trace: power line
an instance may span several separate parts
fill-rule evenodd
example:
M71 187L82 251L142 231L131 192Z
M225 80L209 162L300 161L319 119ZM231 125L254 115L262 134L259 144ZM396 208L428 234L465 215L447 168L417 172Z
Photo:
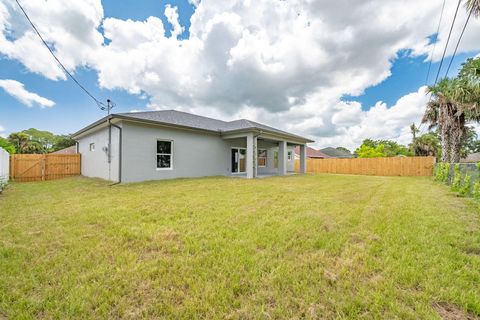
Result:
M426 86L428 84L429 74L430 74L433 57L434 52L438 41L438 37L441 24L443 16L446 0L444 0L443 3L439 20L436 33L435 40L430 56L431 57L430 60L426 78L425 83Z
M445 56L451 36L453 28L454 27L459 8L462 0L459 0L457 4L456 10L451 24L448 36L442 56L435 80L434 85L437 84L438 78L441 71L441 70ZM429 103L431 100L431 96L430 94ZM422 125L422 122L419 127L420 129ZM457 42L457 46L458 48L458 44ZM465 24L464 29L466 26ZM463 30L462 33L463 35Z
M440 30L441 23L443 19L443 17L445 6L446 0L444 0L442 6L438 24L435 37L435 41L432 48L430 55L429 67L428 68L427 75L425 81L425 86L427 86L431 69L433 59L433 55L435 51L438 40L438 38ZM420 119L420 124L419 124L418 128L419 132L422 129L423 123ZM431 100L431 95L430 98Z
M446 72L445 75L446 78L456 54L460 43L466 28L472 13L472 10L470 10L468 16L464 25L461 33L457 42L454 52L452 56Z
M32 27L41 40L45 46L49 51L58 64L69 77L95 102L100 109L105 110L109 109L109 107L108 107L92 95L75 77L71 74L57 57L53 51L48 45L36 27L33 23L24 9L21 5L18 0L15 0L17 4Z
M454 17L450 28L449 33L447 40L442 56L437 74L435 80L435 84L437 83L439 75L441 71L441 67L442 67L446 52L454 25L456 20L457 15L461 2L461 0L459 0L457 5Z

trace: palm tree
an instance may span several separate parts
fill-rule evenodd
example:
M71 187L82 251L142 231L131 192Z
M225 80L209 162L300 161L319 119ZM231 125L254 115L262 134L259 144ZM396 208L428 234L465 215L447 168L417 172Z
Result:
M427 104L426 110L422 119L422 123L429 123L429 130L438 127L441 138L442 160L444 162L450 162L451 158L452 144L452 131L453 127L452 124L453 116L456 112L457 99L456 95L457 91L455 90L456 84L455 80L446 78L441 80L435 85L428 88L427 91L432 94L432 98Z
M467 0L465 4L467 11L471 12L475 17L480 17L480 0Z
M411 132L413 136L413 140L414 142L416 138L416 134L419 133L419 129L416 127L415 123L412 123L412 125L410 127Z
M471 77L470 69L466 70L464 66L471 67L471 63L464 65L458 77L452 79L446 78L441 80L434 86L429 87L428 92L432 93L432 98L428 104L422 122L430 124L429 128L437 127L440 129L442 152L442 161L447 162L459 162L462 141L466 131L466 124L469 122L480 122L480 81L474 81L475 77Z
M8 139L15 147L18 153L23 153L24 150L26 145L29 140L29 136L26 134L22 132L14 132L16 133L11 133L8 137Z
M417 156L435 156L439 155L440 145L438 136L434 133L427 133L420 136L415 139L411 146L413 150Z

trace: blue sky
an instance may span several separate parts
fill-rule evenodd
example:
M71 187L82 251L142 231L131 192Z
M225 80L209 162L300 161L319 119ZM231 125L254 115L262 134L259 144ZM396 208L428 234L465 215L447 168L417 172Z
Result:
M254 86L247 86L249 80L241 73L218 75L218 66L203 70L203 65L197 69L198 62L207 57L219 61L219 53L214 50L231 40L225 30L232 30L228 24L235 19L230 16L223 23L224 29L219 32L211 50L196 58L200 60L184 61L191 64L192 68L186 71L165 67L140 65L146 69L145 73L133 75L135 81L131 85L127 80L130 75L128 68L118 66L117 75L114 71L117 66L109 69L102 69L104 65L110 63L108 59L101 62L94 61L89 63L98 66L90 68L86 68L77 63L74 75L97 98L103 101L110 97L117 105L113 112L128 112L132 110L150 110L154 108L168 108L194 112L200 110L208 115L228 118L237 117L247 117L315 138L321 146L332 145L355 145L364 138L373 137L397 138L401 136L405 126L411 119L417 121L423 107L421 94L417 91L424 85L429 63L426 59L426 53L431 51L426 47L419 51L420 43L432 35L438 11L438 3L432 0L430 18L424 17L429 25L424 34L416 34L415 27L405 31L414 34L408 38L411 48L401 48L397 43L388 39L383 43L379 43L378 51L388 51L381 49L390 46L397 48L394 56L382 55L386 62L391 61L390 76L384 79L378 84L373 84L376 70L380 73L387 71L381 62L377 67L374 61L370 63L372 71L367 80L360 83L347 83L343 89L342 84L332 85L325 90L325 84L319 79L314 79L307 86L298 88L303 71L294 70L291 82L286 81L280 83L274 78L265 78L272 82L265 84L267 98L263 97L256 100L258 92ZM70 80L53 79L44 73L33 70L32 66L25 63L22 57L6 52L2 53L0 48L0 80L9 79L17 81L24 85L25 90L55 102L55 106L42 108L36 103L29 107L20 101L13 95L0 87L0 127L2 135L32 127L61 134L72 133L103 116L105 112L98 109L91 99ZM100 2L104 9L99 28L92 31L104 33L102 22L112 18L118 24L106 26L115 33L115 43L119 44L126 30L127 37L130 29L116 29L118 25L127 26L127 19L144 23L135 27L145 33L144 27L152 28L153 23L144 21L151 16L160 18L165 30L164 41L156 47L160 51L172 41L176 41L174 46L181 47L191 43L189 29L191 25L191 17L200 9L187 1L146 0L141 2L131 0L119 1L108 0ZM259 18L248 8L239 8L240 4L230 6L222 5L215 6L212 2L204 1L199 6L204 6L196 27L203 36L197 36L196 41L203 41L206 48L209 44L205 35L211 32L212 21L217 21L220 14L236 14L242 18L249 13L256 19L251 25L243 25L243 37L245 42L245 32L257 35L260 40L266 35L278 40L279 36L269 34L282 28L275 28L268 20L270 8L266 5L255 9L267 11L265 15ZM372 124L370 129L365 123L355 123L354 118L368 119L370 110L378 101L382 101L390 108L394 106L398 109L403 106L395 106L400 98L415 94L418 112L409 111L410 119L402 118L403 123L390 132L383 134L375 129L376 124ZM201 94L194 95L180 87L186 79L197 79L196 75L204 78L211 74L220 78L216 86L208 87L208 96ZM465 46L456 57L449 74L451 76L456 74L461 63L467 58L478 54L480 47L470 44L466 33ZM178 22L184 29L176 39L172 39L173 25L166 15L166 5L176 9L178 13ZM244 70L255 67L245 57L249 55L255 56L247 46L241 56ZM162 84L155 87L145 84L145 74L152 74L161 79ZM48 21L48 17L44 18L36 16L35 3L26 5L33 21ZM305 105L281 105L287 97L287 91L299 97L293 100ZM272 99L272 104L267 100L270 88L277 88L280 96L284 95L285 99ZM330 89L335 92L364 91L360 96L352 96L345 93L335 96L328 93ZM419 22L416 13L406 11L401 19ZM237 90L243 94L236 97L222 97L222 91ZM182 64L183 60L176 61L176 54L167 52L162 57L167 60ZM437 60L432 65L429 84L433 82L439 64ZM341 106L342 102L357 102L361 104L361 111L351 107ZM111 90L99 87L99 74L105 75L105 85L116 88ZM318 66L320 75L324 69L332 71L340 66ZM221 54L232 54L238 52L239 41L235 49L229 48ZM286 123L286 119L292 119L292 112L300 119L295 123ZM306 11L306 19L314 19L318 13ZM292 64L291 56L281 61L288 68ZM253 70L252 79L264 76L259 70ZM342 65L342 69L345 74L345 79L349 79L349 68ZM109 39L103 39L104 46L112 47L111 55L114 51ZM261 56L273 54L260 46ZM148 41L155 43L157 35L153 31ZM399 111L392 111L391 115L385 117L390 121ZM293 30L291 36L301 38L303 35ZM58 27L70 30L75 27L65 25ZM443 43L440 41L435 51L440 51ZM122 83L117 83L114 77L122 77ZM365 49L375 51L374 45L370 43L370 47ZM174 49L180 54L188 49ZM139 88L135 94L131 94L132 88ZM279 100L280 106L276 109L275 102ZM360 29L365 25L351 26ZM6 39L10 40L11 35L5 34ZM361 39L354 39L358 43L362 45ZM51 41L57 47L56 38ZM189 108L189 102L196 105ZM294 17L297 21L303 16L299 14L300 18ZM317 119L315 124L311 118ZM472 27L471 33L476 30ZM318 109L315 104L321 105ZM263 34L257 30L265 31Z
M367 88L364 94L356 97L346 96L343 98L346 100L355 100L361 102L363 108L367 110L379 101L385 102L389 105L393 105L397 100L406 94L415 90L421 86L425 85L428 72L429 63L425 61L425 57L419 57L413 58L401 55L398 59L394 60L391 70L392 75L380 84ZM475 56L475 52L461 54L456 56L449 71L448 76L452 77L456 75L462 64L467 58ZM440 63L432 63L427 85L433 85ZM448 65L449 59L442 67L441 75L444 76Z
M28 90L39 94L56 102L55 107L39 109L34 107L28 108L5 91L0 89L0 115L1 123L8 133L27 129L32 127L53 132L59 134L67 134L75 132L90 123L105 115L104 111L99 110L89 97L69 79L65 81L55 81L49 80L42 76L30 72L19 62L0 55L0 79L14 79L23 83ZM117 1L110 0L102 2L104 9L105 17L114 17L123 19L144 20L150 16L158 16L165 24L166 34L170 35L171 26L168 22L163 13L166 3L178 6L181 24L186 27L186 31L182 37L188 37L188 29L190 22L190 18L194 11L194 7L186 1L166 1L142 0L142 5L138 5L138 1L132 0ZM98 86L96 72L85 68L78 68L74 75L94 96L103 101L109 98L116 102L116 108L111 112L128 112L132 110L145 109L147 101L135 95L128 94L125 90L103 90Z

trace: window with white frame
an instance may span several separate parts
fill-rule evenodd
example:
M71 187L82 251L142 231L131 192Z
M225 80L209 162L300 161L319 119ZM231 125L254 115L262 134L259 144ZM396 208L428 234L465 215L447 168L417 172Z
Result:
M157 169L171 169L172 167L172 149L173 151L172 141L166 140L157 140Z
M260 167L264 167L266 166L267 158L267 150L265 149L258 149L258 154L257 159L259 168Z
M90 143L89 146L89 151L94 151L95 149L95 143Z
M292 159L292 151L288 151L287 156L288 161L291 161Z

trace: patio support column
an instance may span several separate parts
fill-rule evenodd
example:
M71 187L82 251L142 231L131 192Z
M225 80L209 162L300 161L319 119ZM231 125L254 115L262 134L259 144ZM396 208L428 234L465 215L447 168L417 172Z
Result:
M246 137L246 142L247 147L246 154L246 174L247 178L252 178L256 177L256 168L253 167L257 165L257 158L256 160L257 152L255 151L256 147L256 143L257 137L252 134L254 133L249 133Z
M278 174L281 175L286 175L287 173L287 142L285 141L281 141L279 142L278 161Z
M306 153L306 145L300 145L300 173L306 173L307 171Z

